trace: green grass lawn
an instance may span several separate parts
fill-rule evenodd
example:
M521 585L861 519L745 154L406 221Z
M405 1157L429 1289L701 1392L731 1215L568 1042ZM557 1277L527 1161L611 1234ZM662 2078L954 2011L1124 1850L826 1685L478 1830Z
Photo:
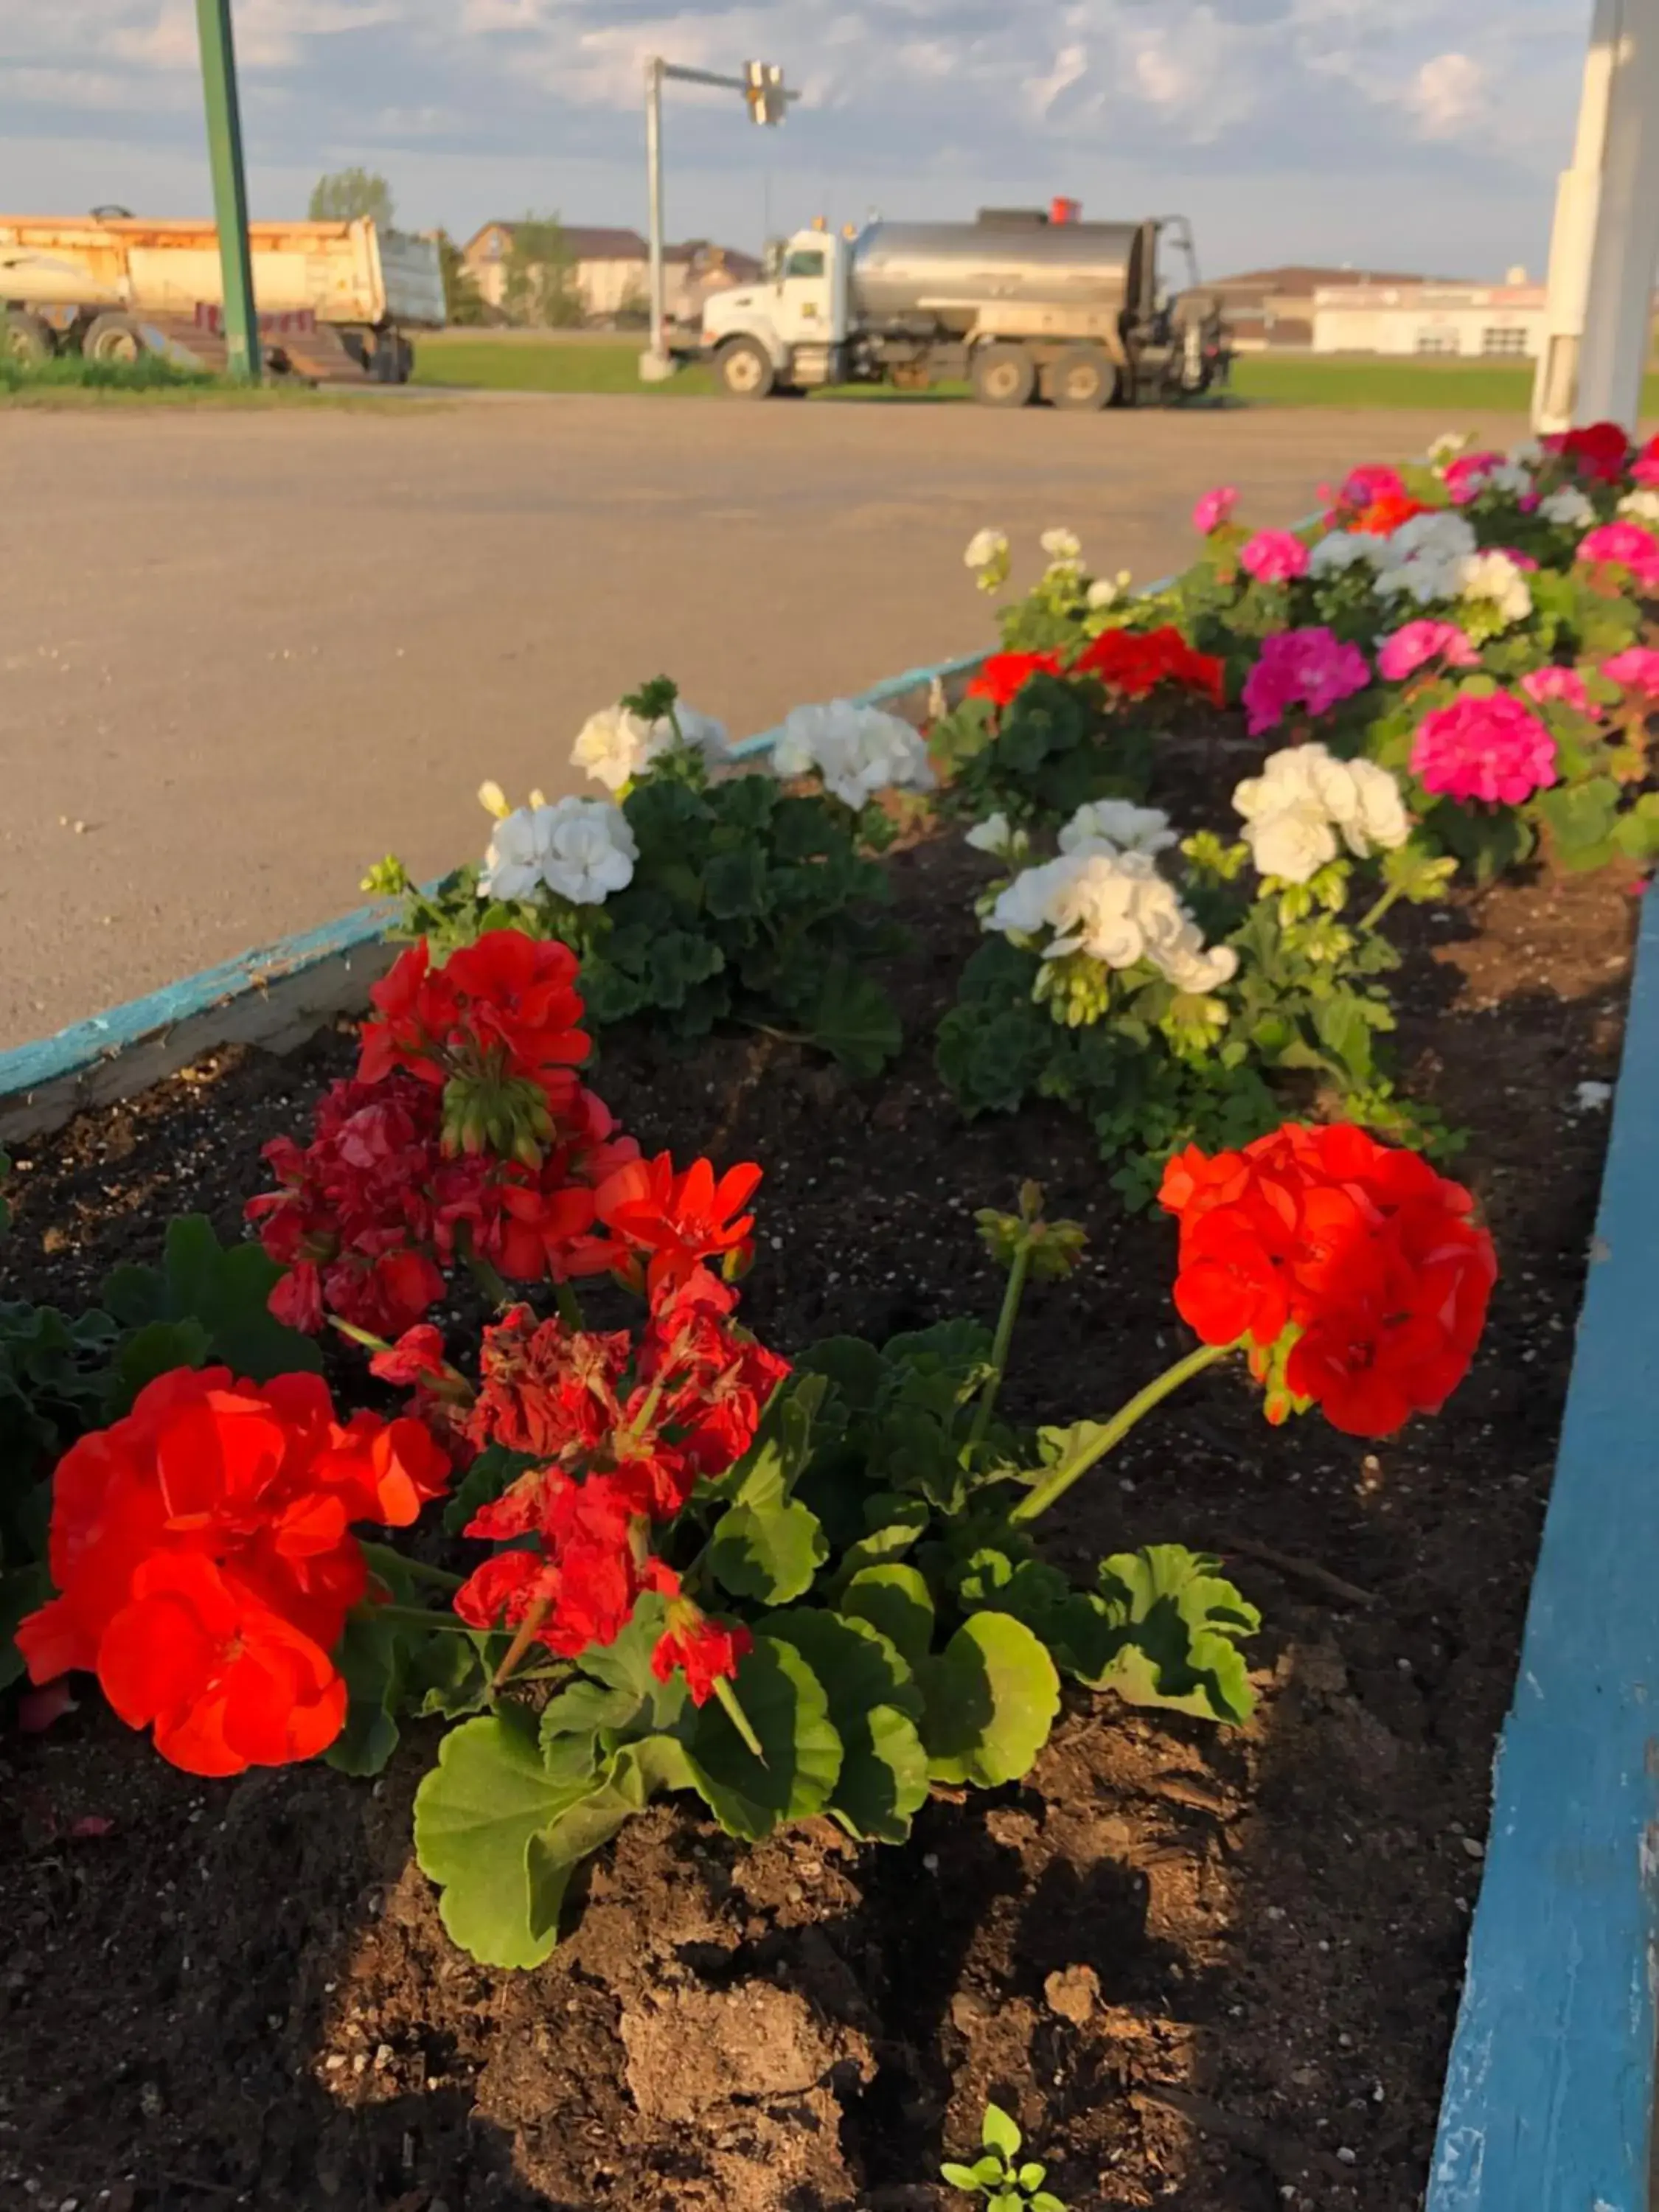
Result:
M1461 411L1527 413L1532 385L1531 365L1412 359L1395 360L1250 356L1235 364L1234 398L1255 405L1401 408L1448 412L1449 422ZM705 396L715 389L706 368L691 368L662 386L641 385L636 368L641 340L602 335L535 336L453 333L418 340L415 382L423 386L560 392L626 392ZM966 386L951 386L925 395L896 394L884 387L864 386L816 395L823 398L948 398L965 396ZM1649 376L1644 398L1644 415L1659 413L1659 376Z
M132 362L95 362L72 355L26 366L0 356L0 408L132 404L260 406L300 404L331 404L331 399L305 385L269 383L252 388L202 371L185 368L157 356L147 355Z

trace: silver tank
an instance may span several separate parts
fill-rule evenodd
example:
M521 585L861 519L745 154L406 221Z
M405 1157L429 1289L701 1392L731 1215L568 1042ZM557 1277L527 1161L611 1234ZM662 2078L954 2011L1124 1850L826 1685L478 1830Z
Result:
M1016 304L1117 309L1140 292L1149 226L1090 222L1057 224L992 222L970 223L872 222L856 240L850 268L854 319L868 325L927 320L965 332L981 306Z

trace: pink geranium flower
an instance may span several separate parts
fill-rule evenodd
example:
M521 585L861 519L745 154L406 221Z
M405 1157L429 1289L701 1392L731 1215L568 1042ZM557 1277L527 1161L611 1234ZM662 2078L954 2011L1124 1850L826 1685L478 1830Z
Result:
M1659 543L1648 530L1630 521L1615 521L1599 526L1587 532L1577 546L1576 557L1579 562L1612 563L1626 567L1644 590L1659 589Z
M1458 624L1444 620L1420 619L1408 623L1382 641L1376 664L1378 674L1389 682L1402 682L1431 660L1439 659L1449 667L1472 667L1479 665L1479 653Z
M1197 532L1207 536L1225 526L1231 520L1238 495L1236 487L1226 485L1214 488L1201 496L1195 505L1192 515L1193 526Z
M1659 436L1655 436L1643 447L1631 466L1630 473L1632 483L1639 487L1650 489L1659 487Z
M1300 704L1316 717L1368 685L1371 673L1364 656L1357 647L1340 641L1328 627L1297 629L1271 635L1263 641L1259 656L1246 678L1242 692L1250 735L1258 736L1279 725L1289 708Z
M1600 717L1601 709L1587 694L1583 677L1577 669L1551 664L1528 672L1520 679L1519 689L1537 705L1561 702L1593 719ZM1659 664L1659 653L1652 657Z
M1240 555L1241 565L1256 580L1270 583L1292 580L1306 574L1309 563L1308 550L1302 541L1288 531L1270 529L1257 532L1247 541Z
M1461 456L1448 465L1444 477L1451 503L1457 506L1471 503L1479 495L1491 472L1504 464L1505 457L1501 452L1483 451Z
M1628 691L1650 701L1659 697L1659 649L1632 645L1601 663L1601 673Z
M1457 800L1516 805L1557 781L1557 744L1545 724L1523 701L1502 691L1486 696L1466 695L1425 716L1414 736L1410 767L1430 792Z

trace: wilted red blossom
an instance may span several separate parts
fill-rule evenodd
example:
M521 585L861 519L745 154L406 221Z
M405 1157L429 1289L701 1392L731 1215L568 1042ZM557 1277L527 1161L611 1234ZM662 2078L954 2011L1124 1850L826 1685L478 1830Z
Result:
M751 1255L754 1215L744 1210L762 1179L762 1170L751 1162L740 1164L719 1176L707 1158L676 1172L671 1155L665 1152L648 1162L639 1159L622 1168L602 1184L595 1197L599 1214L619 1243L648 1257L644 1282L653 1301L665 1290L683 1283L706 1261L717 1259L740 1271Z
M330 1656L369 1580L352 1522L409 1525L448 1482L448 1462L420 1423L360 1413L341 1424L320 1377L294 1374L257 1387L220 1370L173 1371L146 1387L126 1417L71 1446L54 1476L49 1565L58 1595L23 1622L16 1635L33 1681L47 1682L73 1669L95 1671L112 1706L136 1726L154 1724L158 1751L190 1771L216 1775L311 1755L331 1741L343 1723L346 1698Z
M1280 1371L1291 1398L1318 1403L1334 1425L1353 1435L1383 1436L1397 1431L1413 1411L1437 1412L1466 1374L1480 1339L1496 1269L1495 1253L1467 1190L1441 1176L1418 1154L1382 1145L1352 1124L1316 1127L1290 1124L1243 1149L1211 1158L1192 1146L1169 1163L1160 1201L1182 1224L1176 1308L1206 1343L1248 1343L1259 1376Z
M1632 456L1632 446L1622 427L1606 421L1545 437L1541 442L1547 453L1568 459L1580 477L1607 484L1617 483L1623 477Z
M1000 710L1010 705L1034 675L1040 673L1058 676L1061 672L1058 656L1052 653L1006 652L988 655L967 688L967 697L986 699Z
M717 1680L733 1675L741 1659L754 1649L750 1632L739 1624L724 1623L700 1615L668 1629L654 1646L651 1663L653 1674L659 1681L668 1682L677 1669L684 1671L692 1703L701 1708L714 1692Z
M587 1058L592 1042L580 1027L584 1009L577 988L578 963L568 947L511 929L487 933L434 970L427 939L410 947L370 994L378 1015L362 1027L358 1080L375 1084L399 1066L440 1089L458 1074L487 1075L498 1081L527 1079L542 1090L555 1114L567 1110L577 1088L574 1070Z
M1146 697L1161 684L1167 683L1193 691L1219 708L1224 702L1224 669L1220 659L1195 651L1175 626L1167 625L1143 632L1119 629L1107 629L1096 637L1073 664L1072 673L1092 675L1109 689L1136 701Z

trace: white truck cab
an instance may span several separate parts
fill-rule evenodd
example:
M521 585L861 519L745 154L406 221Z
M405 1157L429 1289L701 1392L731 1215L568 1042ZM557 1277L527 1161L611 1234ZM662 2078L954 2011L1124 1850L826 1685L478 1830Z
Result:
M700 351L712 358L725 388L734 396L761 398L772 392L841 380L848 333L848 278L852 241L823 227L797 232L777 251L767 281L712 295L703 306Z

